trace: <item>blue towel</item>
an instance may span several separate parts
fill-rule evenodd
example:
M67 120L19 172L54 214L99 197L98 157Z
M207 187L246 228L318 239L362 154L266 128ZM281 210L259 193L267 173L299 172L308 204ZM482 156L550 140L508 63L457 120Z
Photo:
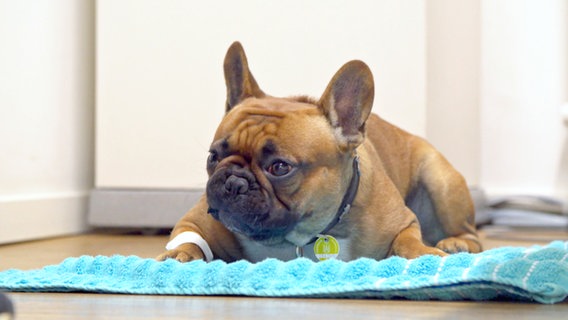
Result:
M36 292L85 292L141 294L200 295L238 295L264 297L374 298L380 299L403 298L415 300L481 300L502 299L556 303L564 300L568 293L568 242L556 241L546 246L536 246L528 248L507 247L490 250L477 254L460 253L446 257L424 256L411 260L395 257L380 261L364 258L349 262L330 260L316 263L303 257L287 262L274 259L268 259L258 263L239 261L233 263L196 261L184 264L172 260L160 262L135 256L85 256L67 259L57 265L47 266L41 269L26 271L12 269L0 272L0 290Z

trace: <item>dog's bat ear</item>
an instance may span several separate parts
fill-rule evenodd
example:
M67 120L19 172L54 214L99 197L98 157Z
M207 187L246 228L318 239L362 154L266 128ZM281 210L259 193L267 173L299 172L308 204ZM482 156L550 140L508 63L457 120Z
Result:
M355 60L347 63L335 74L318 103L324 114L335 130L336 137L343 148L347 150L353 149L363 142L365 128L365 123L371 112L374 96L374 82L372 74L368 66L363 61Z
M257 83L249 69L247 59L242 45L237 41L230 46L226 54L224 61L224 72L227 91L226 108L226 112L229 111L243 100L249 97L262 97L266 95L264 93L259 87Z

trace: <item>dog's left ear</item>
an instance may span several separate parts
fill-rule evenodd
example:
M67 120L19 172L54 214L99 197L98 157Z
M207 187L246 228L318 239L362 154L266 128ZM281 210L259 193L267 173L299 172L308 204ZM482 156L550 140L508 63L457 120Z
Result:
M372 74L368 66L363 61L355 60L347 63L335 74L318 103L330 123L335 130L335 134L342 149L347 150L353 150L363 142L365 130L365 123L371 112L374 96L374 82Z
M235 42L229 47L224 60L224 72L227 91L226 112L228 112L243 100L249 97L262 97L266 95L264 93L259 87L257 83L249 69L246 55L242 46L239 42Z

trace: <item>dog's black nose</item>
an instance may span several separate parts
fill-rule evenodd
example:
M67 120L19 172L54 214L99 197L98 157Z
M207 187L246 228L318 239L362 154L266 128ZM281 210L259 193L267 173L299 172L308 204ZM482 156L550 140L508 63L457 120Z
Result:
M239 194L244 194L248 191L249 187L249 185L248 181L244 178L233 175L230 175L225 182L225 189L233 195L233 196Z

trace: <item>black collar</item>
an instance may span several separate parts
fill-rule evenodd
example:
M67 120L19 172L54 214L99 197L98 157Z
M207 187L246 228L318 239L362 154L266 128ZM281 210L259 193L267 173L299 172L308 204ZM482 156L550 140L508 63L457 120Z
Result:
M359 158L357 154L353 161L353 174L351 179L350 184L344 196L338 211L335 217L328 225L320 234L325 235L335 227L343 218L350 210L353 202L357 194L358 189L359 185L360 176L359 163ZM319 238L316 236L309 241L306 245L314 242Z

